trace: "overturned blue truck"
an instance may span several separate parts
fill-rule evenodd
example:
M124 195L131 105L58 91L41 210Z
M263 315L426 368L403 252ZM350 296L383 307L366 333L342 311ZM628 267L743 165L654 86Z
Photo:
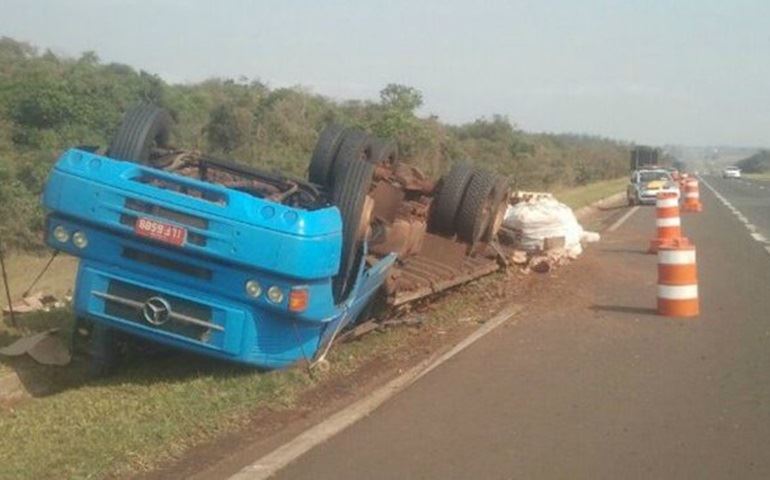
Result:
M269 369L320 358L343 329L361 320L376 297L396 307L490 273L501 266L495 241L511 191L506 179L459 162L436 183L412 166L400 162L394 142L372 137L360 130L333 124L323 130L310 160L307 180L272 173L172 145L172 119L165 110L145 103L128 111L107 150L85 147L65 151L51 172L42 198L47 212L46 244L80 259L73 305L80 331L87 332L94 371L105 374L114 367L121 338L142 339L208 356Z

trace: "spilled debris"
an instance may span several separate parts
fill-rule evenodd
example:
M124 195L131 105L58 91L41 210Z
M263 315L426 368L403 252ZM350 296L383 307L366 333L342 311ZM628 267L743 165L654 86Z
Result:
M512 250L508 257L511 264L519 266L524 273L534 272L547 273L556 267L578 258L583 252L583 243L592 243L600 240L600 234L583 229L571 208L555 199L552 194L540 192L516 192L511 197L510 204L506 212L499 238L500 242Z
M0 355L15 357L27 354L38 363L45 365L60 366L64 366L69 364L71 360L71 354L69 349L58 335L59 329L55 328L38 333L22 337L11 344L7 346L0 348Z
M14 303L10 306L3 307L2 311L4 315L9 315L11 311L15 314L23 314L37 312L48 312L52 310L66 307L71 302L72 298L69 294L62 299L59 299L53 295L40 292L36 292L25 296L20 300Z

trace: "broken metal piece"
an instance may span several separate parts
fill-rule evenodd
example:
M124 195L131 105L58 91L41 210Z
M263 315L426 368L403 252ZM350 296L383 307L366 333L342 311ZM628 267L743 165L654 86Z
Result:
M69 364L71 360L71 355L61 338L55 335L60 329L54 328L35 334L22 337L6 347L0 348L0 355L11 356L19 356L27 354L40 364L47 365L63 366Z

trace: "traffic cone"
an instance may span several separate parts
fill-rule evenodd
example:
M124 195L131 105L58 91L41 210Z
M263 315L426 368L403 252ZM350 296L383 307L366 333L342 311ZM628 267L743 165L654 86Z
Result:
M685 184L684 195L683 211L688 212L702 212L702 205L699 199L699 184L698 180L690 178Z
M695 246L688 242L674 242L660 246L658 252L658 277L657 310L659 315L673 317L691 317L699 315L699 304L696 259L696 251Z
M677 240L688 241L682 237L679 209L678 196L675 192L662 192L657 194L656 203L656 219L657 237L651 240L648 253L656 253L660 246Z

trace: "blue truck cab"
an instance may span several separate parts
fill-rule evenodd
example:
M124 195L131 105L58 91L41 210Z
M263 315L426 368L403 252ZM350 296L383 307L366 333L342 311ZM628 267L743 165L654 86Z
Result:
M50 247L80 258L74 298L74 314L99 326L204 355L270 369L317 357L341 329L355 320L379 288L396 257L388 254L369 266L359 254L353 278L344 298L334 298L333 280L340 270L344 223L338 208L329 204L310 209L292 206L234 189L130 161L124 161L78 148L64 152L51 172L42 197L47 213L46 242Z
M310 159L307 180L293 178L176 147L170 143L171 115L155 105L141 104L127 112L106 152L84 147L66 151L52 169L42 197L47 214L46 244L80 259L74 298L74 313L88 331L93 374L108 373L114 363L120 336L139 338L200 354L268 369L321 358L341 330L357 321L378 292L388 306L396 306L417 300L495 271L500 267L500 249L486 247L495 240L511 191L505 178L462 162L456 164L436 182L413 166L399 162L396 142L374 137L358 129L332 124L322 130Z

